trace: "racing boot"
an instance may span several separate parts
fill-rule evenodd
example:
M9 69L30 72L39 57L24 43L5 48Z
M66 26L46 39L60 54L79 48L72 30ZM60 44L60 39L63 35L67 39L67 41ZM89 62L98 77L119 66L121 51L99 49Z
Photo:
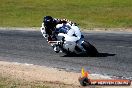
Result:
M84 41L83 42L84 39L83 38L81 39L76 42L77 43L77 47L82 51L85 52L87 51L83 48L82 44Z
M57 53L61 52L60 51L60 47L57 45L53 45L53 50Z

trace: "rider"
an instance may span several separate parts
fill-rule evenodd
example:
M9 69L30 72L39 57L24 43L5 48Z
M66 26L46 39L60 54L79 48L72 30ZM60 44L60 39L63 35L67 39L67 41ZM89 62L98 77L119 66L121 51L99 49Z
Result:
M77 27L76 23L74 23L66 19L57 19L50 16L45 16L43 19L42 28L41 26L41 31L44 37L47 38L48 41L52 41L56 40L56 36L55 38L56 32L56 26L59 24L63 24L61 23L70 25L71 29L69 30L67 30L67 34L70 35L71 35L71 34L77 38L78 42L76 43L81 47L82 47L80 42L79 41L80 39L84 39L83 38L79 28ZM59 50L59 48L58 50L56 46L55 46L53 47L55 52L58 52Z

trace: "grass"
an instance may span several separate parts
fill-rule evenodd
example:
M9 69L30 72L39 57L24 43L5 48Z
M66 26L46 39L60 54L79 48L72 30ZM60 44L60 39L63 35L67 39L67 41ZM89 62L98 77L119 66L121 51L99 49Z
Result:
M78 86L65 84L57 82L49 82L35 81L27 81L23 79L15 78L10 77L10 78L7 76L0 76L0 88L81 88ZM94 88L99 88L97 87L96 87Z
M14 27L37 27L41 26L41 24L43 16L50 15L57 18L66 18L73 21L74 22L78 23L83 28L103 28L101 27L110 28L122 28L120 27L131 28L132 26L132 0L0 0L0 26L5 27L9 26Z
M13 79L6 77L0 77L0 88L53 88L44 84L46 83L44 83L30 82L28 82L23 80Z

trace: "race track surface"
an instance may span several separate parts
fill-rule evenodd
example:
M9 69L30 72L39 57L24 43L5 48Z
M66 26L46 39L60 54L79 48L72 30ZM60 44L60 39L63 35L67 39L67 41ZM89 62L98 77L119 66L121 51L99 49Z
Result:
M104 33L92 32L88 33L84 33L84 35L87 41L88 41L96 47L100 53L100 56L96 57L76 56L66 56L62 53L56 54L48 44L41 34L40 31L33 31L13 30L0 30L0 60L2 61L15 62L32 64L57 68L63 69L69 71L80 72L81 68L83 67L91 73L95 73L100 74L113 76L120 77L124 77L130 79L132 79L132 33L130 33L124 32L126 33L119 32L113 33L115 32Z

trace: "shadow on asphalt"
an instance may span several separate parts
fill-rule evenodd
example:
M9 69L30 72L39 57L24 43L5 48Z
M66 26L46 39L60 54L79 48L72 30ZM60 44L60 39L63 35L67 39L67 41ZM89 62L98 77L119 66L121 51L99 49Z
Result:
M85 54L78 54L80 55L76 54L70 54L62 56L63 57L102 57L115 56L117 54L104 53L98 53L97 55L93 56L92 56Z
M106 57L111 56L115 56L116 54L104 53L100 53L96 56L99 57Z

